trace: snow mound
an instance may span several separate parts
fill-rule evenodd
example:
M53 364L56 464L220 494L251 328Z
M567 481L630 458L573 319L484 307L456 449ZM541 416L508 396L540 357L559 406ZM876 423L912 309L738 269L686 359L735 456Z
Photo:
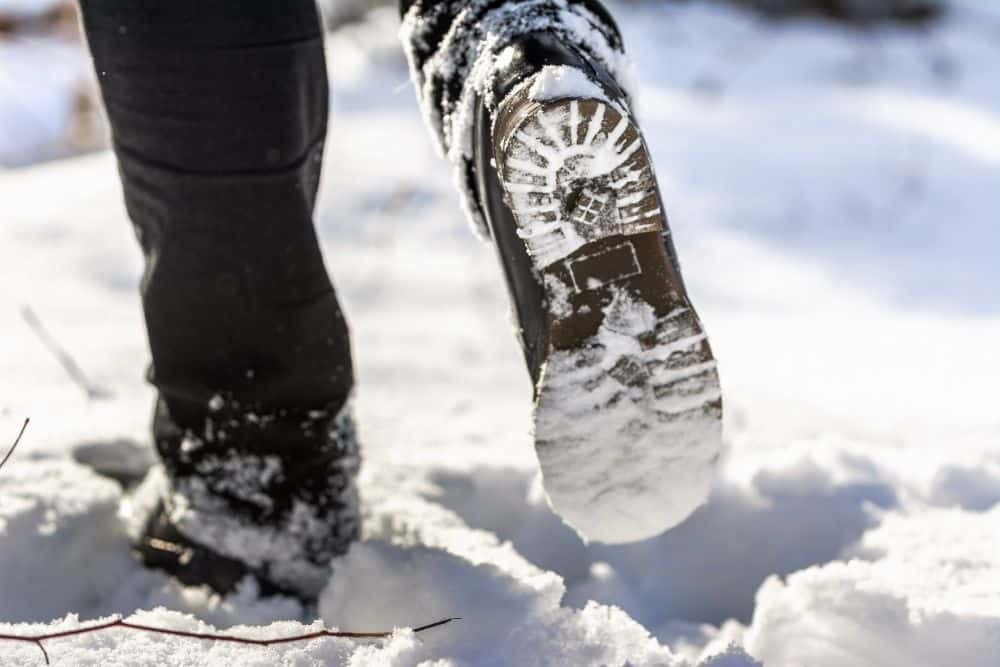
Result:
M649 635L648 631L621 610L591 602L583 610L572 610L559 606L563 588L557 578L548 578L541 587L520 580L491 563L476 564L441 549L396 546L374 540L358 545L338 566L338 571L320 604L325 616L354 619L363 626L373 626L388 619L434 619L456 614L464 619L449 630L424 637L426 658L447 659L457 664L488 664L499 654L511 665L549 665L549 656L557 655L568 664L651 665L677 665L681 662Z
M883 555L873 562L854 560L815 567L793 574L784 582L772 577L759 590L754 620L746 635L746 648L767 664L847 667L857 665L995 665L1000 651L1000 589L996 585L1000 564L1000 509L983 516L958 511L937 510L919 517L892 515L862 540L862 550Z
M120 495L118 486L81 466L62 461L14 462L4 468L0 477L0 545L0 591L0 619L46 620L63 615L67 609L78 609L88 606L92 600L123 584L122 573L131 571L126 535L116 517ZM73 573L69 576L55 576L59 573Z

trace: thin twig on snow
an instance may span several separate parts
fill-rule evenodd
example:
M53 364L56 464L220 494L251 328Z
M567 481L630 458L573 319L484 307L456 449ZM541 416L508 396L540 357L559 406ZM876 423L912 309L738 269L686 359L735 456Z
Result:
M393 633L389 631L367 632L357 632L322 630L293 636L269 639L258 639L219 634L192 632L168 629L128 622L119 617L115 620L90 626L62 631L29 636L23 635L0 634L0 641L13 641L35 644L42 651L46 665L50 664L49 656L42 643L43 641L97 632L118 627L133 630L203 640L207 640L247 645L268 646L328 637L359 639L380 639L390 637ZM441 626L460 619L456 617L451 617L412 629L417 633Z
M19 433L14 442L0 463L0 470L6 464L13 454L19 443L30 421L30 418L26 418L21 428Z
M68 351L56 341L54 337L46 330L37 314L28 306L22 306L21 311L22 317L36 335L55 357L70 377L85 393L89 401L107 398L111 396L110 392L90 382L79 365Z

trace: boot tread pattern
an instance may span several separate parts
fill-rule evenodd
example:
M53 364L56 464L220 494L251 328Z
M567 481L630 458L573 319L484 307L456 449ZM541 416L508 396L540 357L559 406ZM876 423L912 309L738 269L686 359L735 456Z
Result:
M520 234L537 266L542 268L567 256L587 243L613 235L629 235L662 230L663 218L644 144L634 124L610 103L596 100L567 100L542 107L513 133L504 149L504 168L501 175L511 208L519 214Z
M650 537L679 523L704 500L721 447L722 398L716 366L705 332L667 256L662 237L666 224L648 152L634 121L616 104L596 99L565 99L539 103L520 97L502 104L494 129L495 154L502 187L530 257L544 280L549 313L548 355L536 389L535 444L550 502L566 521L590 538L615 543Z

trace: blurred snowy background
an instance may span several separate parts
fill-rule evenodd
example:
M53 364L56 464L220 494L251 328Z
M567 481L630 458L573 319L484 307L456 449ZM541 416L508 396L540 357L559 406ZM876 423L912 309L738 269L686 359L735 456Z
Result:
M72 6L49 0L0 0L0 434L13 438L25 415L34 419L18 453L0 478L0 632L30 632L41 622L67 628L112 614L131 614L159 626L191 629L207 623L261 636L287 634L318 620L347 630L403 627L458 614L464 621L417 637L405 630L374 644L329 639L267 650L112 632L47 643L54 664L136 664L625 665L1000 665L1000 298L1000 7L992 0L755 0L611 2L641 80L640 118L653 152L688 283L717 348L726 397L728 457L711 501L687 522L660 538L628 546L585 545L544 505L529 438L530 387L506 317L507 301L491 250L474 241L458 209L447 166L434 155L417 111L395 35L397 19L392 3L336 3L327 7L333 110L318 225L330 267L352 320L359 374L359 412L364 443L365 541L339 562L317 610L258 596L250 586L226 600L180 586L131 562L116 509L122 491L87 465L139 474L150 459L147 432L152 392L140 379L147 357L137 291L141 260L128 225ZM99 395L82 392L43 343L25 308L73 355ZM0 643L3 665L38 665L37 647Z

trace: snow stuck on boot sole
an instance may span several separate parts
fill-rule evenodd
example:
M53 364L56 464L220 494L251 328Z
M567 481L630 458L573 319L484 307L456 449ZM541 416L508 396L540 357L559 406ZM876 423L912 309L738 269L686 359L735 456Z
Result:
M612 544L650 538L679 524L707 499L721 449L722 403L716 365L704 331L667 254L663 238L665 219L648 152L636 125L621 106L607 100L574 97L537 101L526 88L503 103L496 124L498 170L522 239L545 282L550 320L549 354L538 383L535 410L535 443L549 501L555 510L585 538Z

